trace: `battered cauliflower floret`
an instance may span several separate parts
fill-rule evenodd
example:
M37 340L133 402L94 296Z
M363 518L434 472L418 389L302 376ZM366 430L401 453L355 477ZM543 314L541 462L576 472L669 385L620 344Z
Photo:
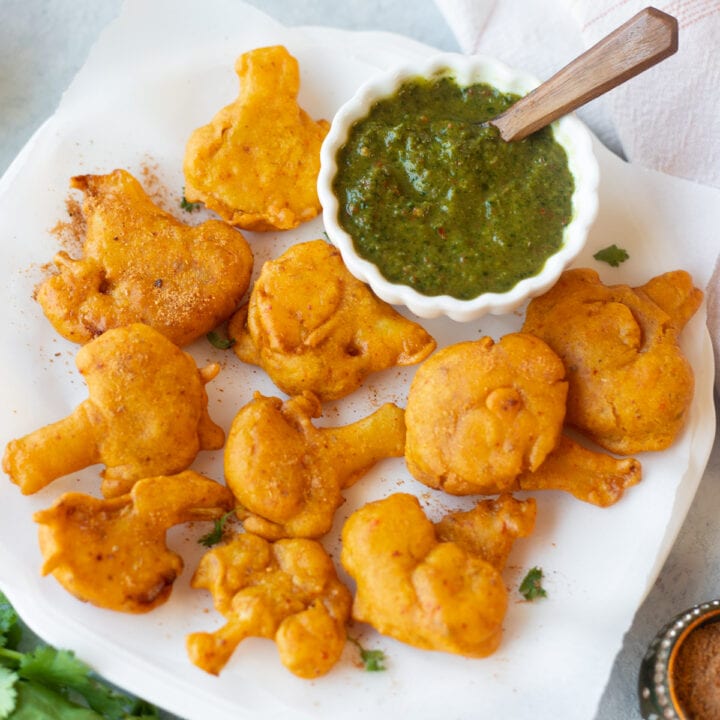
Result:
M213 549L204 556L192 580L192 587L207 589L212 593L216 608L227 620L225 625L214 633L198 632L187 637L187 649L192 662L211 674L219 674L239 644L247 637L254 636L272 639L276 642L281 661L294 674L303 678L315 678L327 673L340 657L346 641L346 623L349 619L351 594L338 578L334 565L322 546L314 540L297 538L280 540L271 543L255 535L245 533L237 536L227 545Z
M253 266L253 254L241 233L218 220L210 220L195 226L186 225L154 204L134 177L122 169L109 174L80 176L72 179L72 186L86 193L83 208L87 228L81 258L73 259L65 252L58 253L54 260L59 272L49 277L38 289L37 298L45 314L58 332L70 341L84 343L110 329L138 322L149 324L179 346L187 345L216 327L233 313L248 288Z
M684 428L694 391L694 376L691 366L679 347L677 335L700 305L703 293L693 286L692 279L684 270L666 273L650 280L645 286L633 288L626 285L604 286L595 270L574 269L565 272L551 291L530 301L523 330L542 338L561 358L567 370L568 390L566 421L607 450L622 454L662 450L670 446Z
M187 143L184 162L185 196L192 202L201 201L232 225L254 231L287 230L315 217L321 209L316 187L320 163L320 148L330 124L324 120L314 121L297 103L300 81L298 61L281 45L251 50L237 58L235 68L240 80L240 91L237 100L220 110L208 124L195 130Z
M233 507L233 498L227 488L189 469L181 474L141 479L135 484L129 494L104 500L77 492L65 493L49 508L35 513L34 520L40 525L39 534L40 548L44 558L42 574L51 574L70 592L80 599L106 609L132 613L148 612L166 601L184 565L181 557L167 547L165 538L168 528L181 523L217 519Z
M220 365L212 364L199 370L191 356L180 349L160 333L143 324L135 324L107 332L79 349L75 362L88 387L89 397L78 405L70 415L7 444L3 460L3 469L24 494L35 493L58 478L97 463L104 464L102 492L107 497L125 494L141 478L178 473L189 467L200 450L222 448L225 432L211 420L207 410L208 400L205 385L217 375Z
M344 501L341 491L349 487L382 458L401 457L404 451L405 431L403 410L392 404L386 404L370 415L349 425L332 427L314 427L312 419L320 416L321 405L310 392L284 401L256 393L255 398L238 412L231 426L225 450L225 479L240 505L239 514L244 520L245 529L270 539L285 537L319 537L330 530L336 508Z
M369 374L398 365L403 366L421 362L435 349L436 343L422 326L402 316L389 305L376 297L366 285L352 276L346 268L337 249L321 239L295 245L278 258L265 263L251 293L249 302L230 321L229 334L237 341L232 348L241 360L261 366L280 389L291 396L310 390L324 401L344 397L358 388Z
M436 526L427 518L415 496L399 493L364 506L349 517L343 529L341 563L358 585L352 609L352 618L370 624L379 632L418 648L441 651L472 657L484 657L493 653L501 642L503 620L507 611L508 597L501 573L514 538L531 534L535 520L535 500L518 501L508 496L480 502L473 510L448 516Z
M627 457L619 458L587 448L564 434L558 444L535 471L520 473L512 490L536 491L541 490L561 490L569 493L578 499L602 507L607 507L616 503L622 498L626 489L639 483L642 477L642 465L637 459Z
M512 489L518 476L523 472L536 470L558 443L563 424L567 386L564 367L556 354L541 340L528 334L515 333L503 336L497 343L488 337L447 346L433 355L420 366L411 384L406 407L407 440L406 445L406 460L409 471L420 482L452 494L493 494Z

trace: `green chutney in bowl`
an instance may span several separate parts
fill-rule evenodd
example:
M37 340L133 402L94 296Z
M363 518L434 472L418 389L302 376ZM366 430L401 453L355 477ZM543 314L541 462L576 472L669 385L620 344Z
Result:
M499 114L538 82L485 57L441 54L423 66L398 69L368 83L336 114L322 149L318 187L326 230L331 241L337 245L349 270L388 302L405 305L421 318L445 315L457 320L469 320L487 313L508 313L529 298L548 289L582 248L597 207L597 164L592 153L590 135L576 118L564 118L521 141L505 142L494 127L483 122Z

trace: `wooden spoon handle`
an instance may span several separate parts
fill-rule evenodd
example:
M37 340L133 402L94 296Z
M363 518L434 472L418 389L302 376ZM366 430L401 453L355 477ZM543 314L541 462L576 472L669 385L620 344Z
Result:
M650 6L641 11L509 108L509 109L489 122L498 128L503 139L508 141L521 139L640 73L676 52L678 45L678 26L675 18Z

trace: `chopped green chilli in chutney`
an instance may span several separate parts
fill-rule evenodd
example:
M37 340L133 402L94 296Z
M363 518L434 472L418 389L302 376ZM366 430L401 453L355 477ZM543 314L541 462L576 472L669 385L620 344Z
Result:
M357 253L374 264L390 282L408 285L426 296L446 294L465 301L486 292L506 292L523 279L540 273L547 258L561 247L564 227L570 222L574 183L563 147L554 140L550 127L542 129L522 141L504 142L495 127L482 124L510 106L518 98L482 83L461 87L450 77L431 80L419 79L404 83L394 95L377 101L366 117L355 122L345 145L339 150L334 190L340 202L339 223L352 237Z

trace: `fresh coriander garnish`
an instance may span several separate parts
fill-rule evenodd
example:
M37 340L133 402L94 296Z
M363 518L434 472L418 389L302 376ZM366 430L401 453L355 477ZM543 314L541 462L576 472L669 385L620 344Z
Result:
M607 263L613 267L617 267L629 258L629 254L625 249L617 247L614 243L612 245L605 248L592 255L596 260Z
M180 204L181 209L187 212L191 213L197 210L201 207L201 203L197 202L190 202L186 199L183 188L183 193Z
M221 541L223 537L226 522L231 515L235 513L235 509L230 511L214 521L214 526L212 530L199 538L198 543L210 548Z
M41 645L29 652L20 652L16 647L23 634L17 615L6 597L0 592L0 720L7 718L42 720L149 720L159 718L157 709L144 701L121 694L96 677L89 666L77 659L71 650L58 650L51 646Z
M369 672L378 672L387 670L385 665L386 659L385 653L381 650L375 649L365 649L357 639L348 635L348 640L358 648L363 665L365 670Z
M537 567L532 567L528 572L519 587L519 592L523 595L526 600L531 601L541 597L547 597L547 593L542 586L543 572L541 568Z
M207 338L210 343L215 347L219 349L229 349L235 344L236 340L233 338L227 338L223 336L217 331L214 330L207 333Z
M17 706L17 691L15 687L19 679L17 674L0 664L0 718L7 718Z
M16 612L5 596L0 591L0 648L15 648L20 641L21 633L21 629Z

